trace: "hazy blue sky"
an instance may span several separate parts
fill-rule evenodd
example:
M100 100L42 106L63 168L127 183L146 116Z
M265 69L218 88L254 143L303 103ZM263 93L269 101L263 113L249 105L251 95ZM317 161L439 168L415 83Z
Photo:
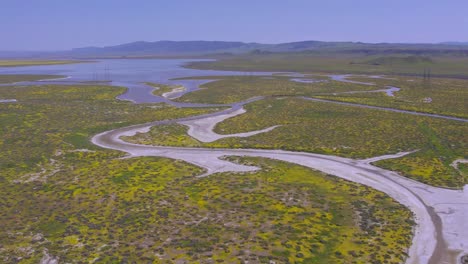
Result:
M151 41L164 40L230 40L252 42L275 43L308 40L381 42L415 42L468 41L468 0L287 0L84 0L0 0L0 50L42 50L69 49L75 47L112 45L141 40Z

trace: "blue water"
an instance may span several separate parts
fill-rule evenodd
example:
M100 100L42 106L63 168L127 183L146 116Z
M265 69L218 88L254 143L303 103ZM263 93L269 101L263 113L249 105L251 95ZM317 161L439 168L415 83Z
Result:
M154 88L143 84L143 82L150 82L173 85L182 85L187 89L179 95L199 89L199 86L213 80L171 80L175 78L198 76L244 75L263 75L268 76L276 73L268 72L245 72L227 71L201 70L185 68L182 66L188 63L203 60L177 59L104 59L93 62L73 64L14 67L10 67L0 68L0 74L40 74L63 75L69 78L55 80L17 83L14 85L47 84L74 84L82 82L97 81L109 81L111 85L127 87L128 91L118 97L119 99L132 101L136 103L147 103L166 102L180 107L187 106L196 106L193 104L186 104L176 103L159 96L152 95Z

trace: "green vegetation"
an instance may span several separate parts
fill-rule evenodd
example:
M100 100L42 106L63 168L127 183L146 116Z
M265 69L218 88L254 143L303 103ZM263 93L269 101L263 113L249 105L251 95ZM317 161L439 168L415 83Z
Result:
M359 62L353 62L351 63L361 64L378 65L411 64L417 64L428 65L428 63L433 63L433 61L430 57L420 56L385 56L383 57L378 57Z
M313 97L326 99L356 103L415 111L468 118L468 104L465 103L468 98L468 80L455 79L433 78L426 80L419 78L400 77L390 76L391 79L373 79L361 77L354 77L348 78L351 80L376 83L375 89L381 89L387 86L394 86L402 89L394 94L394 96L388 96L384 93L362 93L348 94L326 95L318 95Z
M362 85L330 81L315 83L302 83L290 82L288 77L276 76L272 77L239 76L226 78L204 85L205 89L185 95L179 100L189 102L230 103L261 95L274 97L268 100L247 105L248 113L221 123L216 129L218 133L225 134L244 132L276 125L283 125L273 131L248 138L226 138L204 146L218 147L257 148L277 148L337 155L356 158L362 158L403 151L420 149L415 153L403 158L378 162L379 166L398 171L409 177L432 185L459 188L468 182L467 177L450 165L455 159L467 157L467 126L462 122L448 121L389 112L321 103L306 102L298 99L285 99L289 96L306 96L341 101L468 118L467 93L468 80L436 78L428 79L391 76L387 79L368 78L360 76L350 77L350 80L375 83L375 86ZM186 136L184 130L179 127L176 129L172 128L172 140L155 139L160 131L155 127L149 135L128 139L134 142L146 144L159 144L200 146L200 143ZM339 94L339 92L383 89L388 86L394 86L402 88L392 96L381 93L365 93Z
M24 175L30 173L38 173L44 170L49 171L54 171L58 165L54 163L54 155L57 151L61 152L84 148L94 150L95 146L88 141L90 137L99 132L118 127L158 120L168 119L211 112L220 109L183 109L161 105L136 105L129 102L115 100L115 97L126 89L107 86L42 86L0 87L0 98L12 98L17 99L18 103L0 104L0 121L2 125L0 129L0 167L1 175L9 180L17 179L19 175Z
M468 106L465 102L468 97L468 80L435 78L425 81L421 78L415 78L391 76L386 79L369 78L358 76L350 77L349 80L372 83L376 85L366 85L331 81L328 77L315 74L308 77L322 81L313 83L302 83L290 81L290 77L278 76L269 77L245 76L217 77L218 81L213 82L203 85L203 89L187 94L176 100L184 102L223 103L231 103L236 102L257 96L303 96L370 105L453 116L468 118ZM389 86L402 88L391 97L382 92L378 93L344 93L342 92L380 90ZM215 77L208 77L198 77L208 79Z
M461 163L456 166L459 171L460 171L461 175L463 175L463 177L468 177L468 165L467 167L466 163Z
M425 60L419 60L415 64L413 59L394 59L397 57L407 57L408 55L404 53L389 54L379 53L368 55L364 52L361 54L357 53L351 54L318 54L303 52L301 53L283 53L261 54L251 54L231 56L220 56L216 61L194 62L187 67L201 69L226 70L251 71L292 71L308 73L315 72L366 74L410 75L422 75L425 69L430 68L433 75L435 76L456 77L468 77L468 56L447 56L434 54L424 55L427 59ZM377 65L372 61L385 62Z
M435 186L462 187L468 180L450 165L454 159L468 157L466 136L468 129L465 123L384 111L308 101L302 99L281 97L262 100L246 105L247 113L229 119L219 124L215 129L216 133L225 134L237 133L261 129L275 125L282 125L272 131L246 138L226 138L201 146L235 148L255 148L280 149L328 154L354 158L365 158L392 153L420 149L415 154L399 159L384 161L378 164L390 169L400 171L406 176ZM181 146L200 146L200 142L192 139L186 135L187 129L175 124L162 127L155 127L147 134L138 135L126 139L134 143Z
M424 123L418 123L419 129L426 139L424 146L417 152L407 156L397 159L380 161L375 164L381 167L400 172L412 178L422 182L426 182L430 184L437 185L462 188L464 184L468 184L468 176L463 169L463 164L457 169L452 166L452 162L461 157L467 158L468 154L467 150L468 146L466 136L468 129L466 125L462 126L457 126L453 123L434 124ZM450 177L451 184L446 183L447 177Z
M317 94L321 94L339 92L367 90L375 90L375 87L349 83L328 80L329 78L324 76L316 75L310 76L312 78L324 81L315 83L302 83L290 81L291 77L287 77L279 75L273 76L265 76L261 77L253 76L237 76L215 77L219 80L202 85L202 89L189 93L177 99L177 101L186 102L219 103L232 103L248 99L257 96L313 96ZM214 78L207 75L207 77L196 77L207 79Z
M269 160L255 159L242 159L243 163L258 164L265 168L260 172L245 174L225 173L203 178L192 177L201 173L200 169L182 162L159 158L137 158L117 160L109 152L97 151L93 152L72 152L64 154L74 161L73 167L67 167L49 178L46 183L36 181L22 184L3 182L2 187L5 198L1 204L0 219L2 224L0 257L4 263L37 263L42 256L43 249L47 248L50 255L59 257L60 261L73 263L95 261L99 263L143 262L166 263L181 259L196 264L210 258L218 262L260 262L333 263L342 262L368 263L373 262L402 263L411 240L412 215L408 210L378 191L301 167Z
M11 83L27 81L34 81L50 79L53 79L62 78L66 76L56 75L35 75L11 74L0 74L0 84Z
M468 129L467 123L367 109L322 103L310 102L298 99L271 99L247 105L247 113L227 120L216 127L218 133L229 134L255 130L279 124L283 125L270 132L247 138L227 138L214 142L221 145L226 144L237 147L278 148L293 150L307 151L356 158L364 158L402 151L420 150L409 157L420 157L420 159L412 159L412 163L402 167L394 165L384 167L402 172L406 176L436 186L456 187L461 189L468 181L450 165L455 159L468 157L468 142L466 136ZM398 164L403 158L381 162L387 164Z
M126 136L121 138L126 141L140 144L153 145L181 146L200 147L203 143L187 135L188 128L186 126L178 124L167 124L169 125L153 126L148 133L138 133L134 136Z
M68 60L0 60L0 67L10 67L27 66L48 65L66 64L81 63L90 62L92 61L88 61Z
M217 262L267 261L308 263L313 262L325 263L348 262L365 263L374 262L401 263L411 240L412 215L409 210L378 191L298 166L264 159L232 159L239 162L261 165L265 170L248 174L225 173L203 178L193 177L203 173L201 169L183 162L161 158L136 158L122 159L123 153L98 148L89 142L89 137L101 131L132 124L210 112L215 109L181 109L160 105L136 105L114 99L125 89L107 86L44 86L0 87L0 97L17 98L18 103L0 104L0 189L3 198L0 204L0 261L4 263L38 263L45 251L67 263L93 262L102 263L149 262L162 263L184 260L194 263L210 258Z

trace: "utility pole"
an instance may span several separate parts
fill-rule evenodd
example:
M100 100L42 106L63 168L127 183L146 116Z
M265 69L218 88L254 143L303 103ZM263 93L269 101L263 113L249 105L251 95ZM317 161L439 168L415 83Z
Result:
M429 68L424 68L423 75L423 88L430 88L431 86L431 69Z
M104 69L104 81L110 81L109 67L107 64Z

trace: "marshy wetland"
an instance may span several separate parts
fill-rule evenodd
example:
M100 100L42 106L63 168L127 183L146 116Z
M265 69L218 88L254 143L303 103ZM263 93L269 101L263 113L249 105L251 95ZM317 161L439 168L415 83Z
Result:
M0 103L1 138L0 171L1 188L7 198L1 203L0 258L7 263L35 263L47 256L65 262L161 262L206 263L210 262L293 263L437 263L456 260L463 252L463 229L467 178L464 163L453 166L455 161L466 159L467 122L306 100L305 97L391 108L466 119L467 80L434 78L429 89L420 77L386 76L382 78L347 76L355 83L335 80L325 73L282 74L269 73L215 72L180 68L187 60L149 60L109 60L93 63L16 68L23 74L40 74L42 78L29 76L9 78L17 84L0 86L0 98L14 98L16 102ZM276 126L272 130L246 137L221 138L212 142L204 142L189 132L186 120L209 120L223 113L229 113L229 109L246 111L219 121L206 121L212 132L221 135L244 133ZM400 152L412 152L387 159L374 159L371 166L365 159ZM70 77L65 80L36 82L50 74ZM168 99L160 96L184 85L185 90ZM385 92L371 92L389 86L400 88L390 96ZM99 78L99 69L104 67L115 69ZM116 86L81 83L88 81L105 81ZM19 74L12 69L2 68L0 74ZM321 80L316 82L296 82L292 78ZM434 193L431 198L418 189ZM304 152L300 160L293 158ZM368 85L354 82L373 82Z

